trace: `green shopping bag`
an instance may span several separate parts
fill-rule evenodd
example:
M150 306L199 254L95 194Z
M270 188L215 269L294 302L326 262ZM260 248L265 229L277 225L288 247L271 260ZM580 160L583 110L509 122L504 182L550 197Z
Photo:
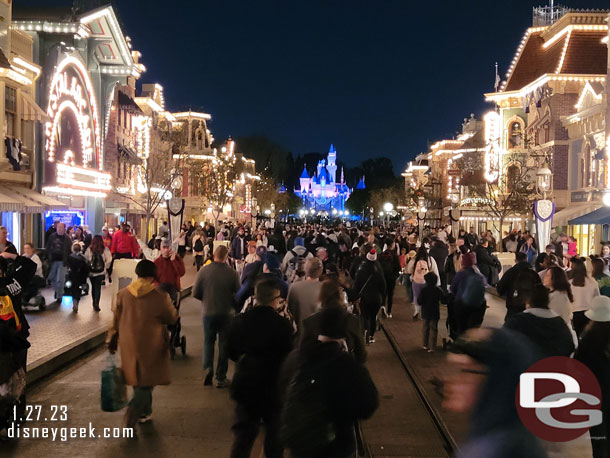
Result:
M101 373L101 410L108 412L114 412L123 408L127 403L127 391L125 383L124 376L122 369L116 366L116 361L113 355L109 355L108 365Z

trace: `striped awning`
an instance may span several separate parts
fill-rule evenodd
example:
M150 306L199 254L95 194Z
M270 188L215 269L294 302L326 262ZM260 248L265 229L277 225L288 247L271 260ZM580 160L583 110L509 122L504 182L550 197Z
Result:
M23 203L16 199L7 195L0 193L0 212L21 212L23 209Z
M50 120L49 116L43 110L35 101L29 94L23 91L19 91L21 107L22 119L26 121L37 121L42 123Z
M39 203L43 207L45 211L62 210L67 209L69 205L54 198L50 197L28 188L21 186L11 186L6 188L11 190L16 194L24 196L31 200Z

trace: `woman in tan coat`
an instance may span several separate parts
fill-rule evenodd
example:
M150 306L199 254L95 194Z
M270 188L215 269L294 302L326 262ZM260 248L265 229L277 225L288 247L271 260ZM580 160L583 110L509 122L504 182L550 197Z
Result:
M170 361L167 325L174 324L178 317L176 309L173 305L168 294L155 288L156 266L152 261L142 260L137 264L135 272L139 279L118 292L113 323L110 333L109 349L112 354L116 351L117 339L121 355L121 363L127 385L134 386L134 395L128 406L125 416L125 426L133 428L139 419L141 423L150 421L152 412L152 390L155 385L166 385L170 383Z

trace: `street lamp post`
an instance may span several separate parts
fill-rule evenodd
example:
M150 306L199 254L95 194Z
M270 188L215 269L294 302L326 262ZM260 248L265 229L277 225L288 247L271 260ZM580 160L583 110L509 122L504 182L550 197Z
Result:
M552 187L552 173L545 164L536 172L538 193L539 192L543 198L535 201L533 211L535 220L539 251L542 252L549 243L552 224L552 219L555 212L555 204L551 200L547 199L547 193L551 191Z
M394 205L391 203L390 202L386 202L383 206L384 211L387 216L387 223L388 227L390 223L390 216L392 213L394 209Z

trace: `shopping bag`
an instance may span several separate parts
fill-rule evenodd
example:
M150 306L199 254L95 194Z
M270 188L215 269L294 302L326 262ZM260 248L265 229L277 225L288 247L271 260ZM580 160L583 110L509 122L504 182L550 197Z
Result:
M114 412L123 408L127 403L127 391L125 383L124 376L122 369L116 366L116 361L113 355L109 355L108 365L101 373L101 410L108 412Z

